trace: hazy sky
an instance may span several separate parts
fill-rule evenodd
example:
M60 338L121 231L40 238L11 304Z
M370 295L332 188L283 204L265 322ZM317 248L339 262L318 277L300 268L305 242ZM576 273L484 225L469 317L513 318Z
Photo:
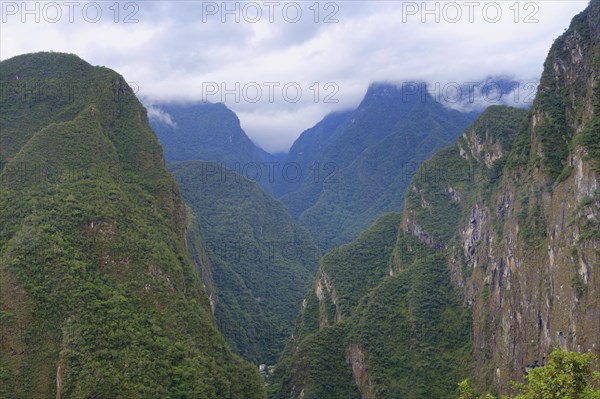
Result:
M136 89L143 102L204 100L222 102L237 113L246 132L257 144L272 152L287 150L295 138L330 111L356 107L371 81L408 82L422 80L428 82L432 91L442 95L447 87L468 87L468 82L479 81L489 76L509 76L523 83L537 81L542 70L543 62L554 39L564 31L573 16L585 8L587 1L510 1L320 1L261 1L215 2L207 1L69 2L1 2L0 59L35 51L55 51L75 53L92 64L110 67L123 75Z

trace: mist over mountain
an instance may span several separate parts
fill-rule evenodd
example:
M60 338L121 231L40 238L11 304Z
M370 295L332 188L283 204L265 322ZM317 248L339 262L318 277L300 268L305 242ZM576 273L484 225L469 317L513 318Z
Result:
M533 78L520 80L507 76L490 76L480 81L466 82L447 82L443 83L439 82L430 83L426 90L435 99L449 108L464 112L481 111L490 106L497 105L504 105L527 109L531 107L533 103L539 81L537 78Z

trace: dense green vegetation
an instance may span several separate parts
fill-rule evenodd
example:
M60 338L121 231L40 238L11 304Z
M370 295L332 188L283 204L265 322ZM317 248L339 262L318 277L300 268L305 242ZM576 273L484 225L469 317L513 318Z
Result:
M349 334L356 322L347 320L335 324L336 308L331 309L331 298L318 299L313 288L306 296L306 301L296 323L296 331L287 346L279 362L270 391L270 396L274 398L289 398L292 391L296 398L303 389L305 398L359 398L360 394L354 383L351 368L345 363L345 353L350 343ZM338 295L337 302L344 317L349 317L359 299L380 282L387 272L388 266L400 220L400 214L386 214L356 240L333 251L322 259L322 267L318 274L327 273L333 279ZM324 322L328 327L320 329Z
M306 305L297 323L297 331L280 360L270 395L274 398L297 397L300 390L304 390L304 398L358 398L357 389L364 395L369 392L380 398L419 398L426 397L449 398L455 395L455 382L469 375L470 341L469 312L461 306L459 296L450 283L444 259L439 253L423 258L425 250L418 241L398 231L399 214L385 215L355 241L332 252L323 258L320 274L325 273L330 277L337 294L336 303L343 316L343 321L335 323L330 311L322 307L327 297L319 301L312 291L307 297ZM411 247L412 262L390 276L391 261L395 242L403 242L397 246ZM367 370L368 376L356 378L363 382L369 381L369 389L351 380L352 372L347 360L357 348L364 353L362 368ZM321 326L315 323L314 319L321 320Z
M307 131L302 138L303 144L310 143L313 135L316 148L310 150L317 155L312 161L318 172L310 170L311 178L306 178L296 190L283 196L282 200L298 220L307 227L321 248L326 251L354 239L383 213L402 210L405 189L421 163L440 149L452 143L463 129L474 119L475 115L447 109L427 94L423 88L416 94L407 94L409 87L384 84L375 84L370 87L360 106L338 124L330 124L335 131L326 135L316 126L314 131ZM318 140L322 135L328 139ZM307 148L302 153L309 152Z
M404 214L385 214L354 241L330 252L322 259L315 289L307 295L305 305L297 321L296 332L280 361L270 393L273 398L296 397L299 389L305 389L305 394L331 389L331 381L343 381L351 370L348 364L359 359L367 374L355 376L353 385L365 397L391 398L456 397L456 383L471 373L471 315L450 280L447 260L450 255L449 243L458 239L458 230L473 202L493 189L498 180L497 164L503 165L512 142L527 111L495 105L487 109L465 132L453 146L444 149L422 164L414 176L407 191ZM329 336L331 328L340 336L337 355L329 362L327 371L318 367L318 349ZM309 363L315 375L328 375L325 379L309 378L303 371ZM472 139L485 144L479 152L472 154L469 143ZM485 162L493 147L497 152L493 162L487 166ZM416 222L425 236L417 236L412 226ZM339 387L342 393L335 398L354 397ZM349 361L359 347L362 356Z
M337 304L342 315L350 315L358 303L359 299L365 296L389 273L390 267L389 260L390 252L394 247L400 221L400 214L391 213L384 215L379 219L367 230L361 234L360 240L340 247L330 252L322 261L322 268L329 276L336 289L337 297Z
M371 373L378 398L418 398L429 397L442 398L451 397L452 387L461 376L468 375L470 364L470 315L462 307L459 297L450 282L444 257L438 253L427 257L420 257L417 261L394 277L387 279L370 294L367 305L359 311L358 324L351 335L352 342L361 342L370 356Z
M547 364L531 369L526 377L526 383L518 383L514 386L519 393L511 398L517 399L600 399L600 372L596 371L598 359L592 353L580 354L573 352L568 352L556 348L550 355ZM460 399L497 399L494 395L488 394L482 396L475 392L468 380L459 383ZM509 396L503 396L502 399L510 399Z
M269 389L271 398L284 399L301 395L306 399L318 399L322 398L335 399L359 399L361 396L353 380L351 367L346 364L344 354L349 341L347 335L349 326L343 322L307 335L294 347L286 348L284 355L278 364L273 384ZM288 351L294 351L293 357L289 355Z
M247 359L257 363L274 364L283 347L285 340L292 331L293 324L303 296L308 288L318 265L318 250L306 230L295 224L284 206L264 193L257 184L216 163L197 161L189 161L171 164L170 169L179 183L183 197L198 217L199 226L206 243L206 251L211 262L212 278L216 295L216 308L215 315L220 329L234 351Z
M105 68L93 67L72 54L38 53L13 58L0 63L0 82L6 91L0 105L0 137L3 166L0 176L0 316L2 330L0 360L0 396L14 398L177 398L186 397L219 398L263 398L262 382L256 370L231 352L218 330L197 272L187 256L184 245L185 209L176 184L165 169L160 146L149 126L145 111L121 76ZM74 86L74 95L60 91Z

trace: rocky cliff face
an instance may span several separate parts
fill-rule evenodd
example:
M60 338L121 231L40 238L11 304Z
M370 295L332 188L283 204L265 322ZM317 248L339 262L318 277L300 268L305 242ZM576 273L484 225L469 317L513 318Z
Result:
M438 182L417 175L407 202L405 230L433 248L440 248L441 244L431 240L438 237L448 249L448 261L453 283L463 291L465 304L473 308L474 372L483 386L495 385L501 392L507 389L509 380L522 378L526 364L543 361L553 348L600 353L600 221L600 192L598 186L600 127L599 75L600 67L600 2L593 1L586 11L575 17L568 31L556 40L549 54L534 106L514 137L502 131L507 125L506 121L477 123L461 136L454 151L469 165L471 185L449 189L456 182L446 175ZM453 220L445 204L434 201L445 194L449 194L448 203L455 202L461 210L460 218ZM430 160L448 167L451 158L447 155Z
M355 383L360 393L362 399L372 399L376 398L372 380L367 366L365 360L365 352L363 346L356 344L350 344L347 349L345 358L346 362L351 366Z
M600 352L600 211L600 193L598 189L598 144L600 140L599 76L600 66L600 2L594 0L586 11L575 18L569 30L555 42L547 59L537 98L526 126L518 135L498 187L487 201L475 201L461 229L461 246L467 269L475 272L467 281L466 301L473 303L476 370L485 370L484 364L492 365L486 377L499 387L506 387L508 380L522 377L524 366L536 360L542 361L555 346L570 350ZM471 154L482 153L476 140L467 140ZM494 153L494 147L488 144L483 147L483 153Z

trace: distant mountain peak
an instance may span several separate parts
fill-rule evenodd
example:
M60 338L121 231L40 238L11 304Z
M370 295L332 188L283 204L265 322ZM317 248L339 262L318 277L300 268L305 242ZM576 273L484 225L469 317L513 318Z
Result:
M273 156L260 148L246 135L236 114L223 103L198 102L174 103L154 103L148 106L148 110L151 126L156 133L164 149L167 162L196 160L216 162L245 176L258 181L267 192L272 192L268 182L268 172L263 165L264 161L271 160Z
M402 82L374 82L369 85L363 101L367 101L375 99L385 100L394 99L401 99L406 100L408 97L417 94L427 94L427 84L422 81L404 81Z

